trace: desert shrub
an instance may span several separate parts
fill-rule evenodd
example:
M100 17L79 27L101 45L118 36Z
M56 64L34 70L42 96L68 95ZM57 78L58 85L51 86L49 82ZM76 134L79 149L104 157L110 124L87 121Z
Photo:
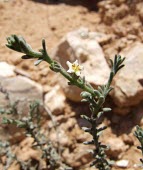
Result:
M78 87L82 89L83 90L82 94L81 92L82 102L88 102L91 113L91 116L89 117L85 115L81 115L82 118L87 120L90 124L90 128L84 127L83 128L84 131L88 133L92 136L92 140L84 142L85 145L93 145L96 147L90 152L93 156L93 160L90 166L94 166L100 170L110 170L111 168L111 164L109 160L107 158L105 150L109 148L108 147L100 142L100 136L103 131L108 127L104 126L101 126L102 121L100 119L104 112L108 112L112 110L109 108L104 107L104 104L107 96L113 88L111 87L111 83L114 77L119 70L124 66L123 62L125 58L123 58L119 55L116 55L114 61L110 60L111 64L111 70L108 81L105 85L100 86L99 85L97 89L95 89L87 82L85 77L81 77L81 72L83 68L84 67L80 66L77 60L73 63L68 62L67 60L67 64L69 67L68 71L64 69L61 65L61 64L56 61L53 60L48 54L46 48L45 40L42 40L42 49L41 49L37 52L25 41L23 37L15 35L11 36L7 38L8 43L6 46L9 48L18 52L24 53L24 54L21 59L38 59L35 61L35 65L38 65L43 61L47 62L50 66L49 66L52 71L59 73L67 79L69 85L73 85ZM34 138L34 143L41 148L42 152L43 150L45 155L46 154L46 150L43 146L43 142L39 141L38 135L40 135L35 126L32 122L32 117L31 112L29 117L27 117L22 120L16 122L16 120L10 120L6 119L4 123L15 123L17 126L26 128L27 135L28 134ZM54 160L55 167L57 163L58 162ZM47 139L42 139L45 140ZM48 153L49 155L49 150Z
M6 115L3 117L2 123L5 124L11 124L15 125L19 128L21 128L25 130L24 132L27 137L31 137L33 140L32 145L33 149L39 150L43 151L42 152L41 156L44 161L46 165L40 165L39 161L31 158L31 159L27 161L23 161L18 158L16 154L12 150L12 148L10 142L6 141L0 141L0 159L3 163L4 165L4 170L7 170L15 160L19 165L21 170L32 170L39 169L41 170L47 168L51 170L64 170L68 168L68 170L71 170L71 168L65 165L62 161L59 151L53 142L42 132L42 128L40 110L40 103L37 101L35 101L31 103L29 107L30 107L29 112L25 118L25 116L20 119L6 117L7 113L8 115L15 114L19 111L16 110L16 104L15 104L8 109L0 109L0 114ZM5 157L6 161L3 162L2 158ZM55 121L53 124L56 125Z

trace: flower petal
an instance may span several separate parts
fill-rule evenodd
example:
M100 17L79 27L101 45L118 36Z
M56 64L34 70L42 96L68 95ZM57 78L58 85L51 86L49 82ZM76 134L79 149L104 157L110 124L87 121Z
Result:
M78 62L78 60L75 60L77 61L73 62L73 64L78 65L79 65Z
M79 64L79 69L82 70L84 69L84 67L80 65Z
M69 68L67 71L69 73L73 73L74 71L74 70Z
M72 63L68 61L65 63L69 66L67 67L72 67Z
M80 76L81 72L82 69L83 71L83 66L81 66L78 64L78 60L74 60L76 61L72 63L68 61L65 63L67 64L69 68L67 72L70 73L74 73L78 76Z
M80 76L81 72L79 71L78 71L74 73L78 76Z

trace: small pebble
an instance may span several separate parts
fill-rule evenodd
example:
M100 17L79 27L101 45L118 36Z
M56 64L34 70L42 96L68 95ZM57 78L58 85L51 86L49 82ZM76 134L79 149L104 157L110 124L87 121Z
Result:
M125 168L128 166L129 162L129 160L120 160L116 162L116 166L120 167Z

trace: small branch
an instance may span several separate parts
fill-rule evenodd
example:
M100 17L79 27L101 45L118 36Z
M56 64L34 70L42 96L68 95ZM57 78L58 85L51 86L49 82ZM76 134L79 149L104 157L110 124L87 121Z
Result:
M67 72L58 62L53 60L47 53L45 40L42 40L42 47L44 48L39 51L41 52L37 52L32 49L29 44L25 41L23 37L13 35L7 38L8 42L6 46L13 50L24 53L25 55L21 58L26 59L36 58L38 59L35 64L37 65L41 63L41 61L45 61L50 64L50 69L61 74L62 75L69 81L68 84L76 86L83 90L85 90L81 93L81 97L83 98L82 102L88 102L91 111L91 115L92 116L88 117L85 115L81 116L85 119L91 124L91 128L85 128L84 131L91 134L93 139L90 141L84 143L87 144L93 144L96 148L92 151L94 160L90 166L94 166L100 170L110 170L110 164L107 160L105 152L108 146L101 144L100 140L99 140L101 132L107 128L104 126L98 129L99 123L100 125L99 120L103 114L103 113L112 110L109 108L103 108L103 104L104 104L107 96L113 88L111 87L110 87L113 79L117 72L124 66L123 61L126 59L121 57L120 55L116 55L114 61L111 60L111 71L109 77L109 78L106 84L102 86L99 86L98 89L94 89L89 83L85 81L85 77L81 78L80 75L80 71L83 67L78 64L77 59L73 64L69 62L68 63L70 68Z

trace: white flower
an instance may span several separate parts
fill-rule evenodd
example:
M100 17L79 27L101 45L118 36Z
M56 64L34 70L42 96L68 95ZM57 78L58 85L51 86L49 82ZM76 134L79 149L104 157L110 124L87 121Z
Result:
M78 60L76 60L76 61L72 63L68 61L65 63L67 64L69 68L67 72L70 73L74 73L78 76L80 76L82 69L83 71L83 66L82 66L78 64Z

